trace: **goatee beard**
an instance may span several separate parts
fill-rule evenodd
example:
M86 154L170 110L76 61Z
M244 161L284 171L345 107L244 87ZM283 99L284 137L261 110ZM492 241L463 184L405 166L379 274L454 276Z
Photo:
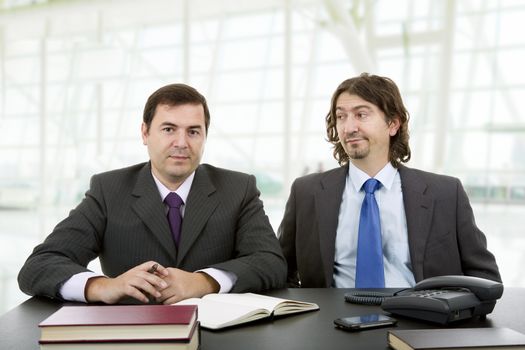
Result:
M350 149L347 153L350 159L363 159L367 157L369 153L369 148L364 148L362 149L356 148L354 149Z

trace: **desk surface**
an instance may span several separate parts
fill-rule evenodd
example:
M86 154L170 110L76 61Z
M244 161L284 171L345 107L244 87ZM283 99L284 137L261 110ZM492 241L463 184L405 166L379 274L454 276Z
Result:
M243 349L388 349L386 339L387 328L374 329L353 333L342 331L334 328L333 319L340 317L360 315L382 311L379 307L357 305L345 303L343 296L347 289L286 289L274 291L267 294L285 298L315 302L320 306L320 310L262 321L220 331L202 331L201 350L226 349L230 350ZM0 350L39 350L38 342L40 331L36 325L64 304L42 298L32 298L0 317ZM473 320L464 322L454 327L507 327L525 333L525 305L524 301L525 289L517 288L507 288L492 313L488 315L486 320ZM399 321L397 329L438 328L433 324L397 317Z

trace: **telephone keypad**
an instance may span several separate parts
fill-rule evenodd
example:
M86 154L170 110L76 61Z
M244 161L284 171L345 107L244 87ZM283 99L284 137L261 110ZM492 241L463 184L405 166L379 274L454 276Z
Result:
M411 294L419 297L435 297L448 292L450 291L442 290L419 290L421 291L415 291Z

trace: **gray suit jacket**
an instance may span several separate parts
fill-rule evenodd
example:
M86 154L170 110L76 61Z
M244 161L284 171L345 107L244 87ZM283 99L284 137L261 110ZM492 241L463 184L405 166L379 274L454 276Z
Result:
M433 276L450 274L459 275L469 275L501 281L495 258L487 249L485 236L476 226L472 210L465 192L459 180L455 178L421 171L400 166L399 171L401 179L404 204L407 222L409 246L413 272L416 282ZM293 183L283 219L278 231L279 240L288 263L288 283L292 286L313 287L331 287L333 280L335 241L339 211L348 171L348 165L322 173L309 175L299 178Z
M267 289L284 287L286 278L286 264L277 239L266 215L253 176L205 165L198 166L186 204L179 249L175 248L164 206L151 173L150 162L92 176L90 187L83 200L32 253L19 273L18 279L21 290L30 295L43 295L59 299L58 291L62 283L77 273L88 271L86 265L98 256L104 273L108 276L115 277L137 265L153 259L166 267L175 267L188 271L210 267L233 272L238 278L231 292L259 291Z

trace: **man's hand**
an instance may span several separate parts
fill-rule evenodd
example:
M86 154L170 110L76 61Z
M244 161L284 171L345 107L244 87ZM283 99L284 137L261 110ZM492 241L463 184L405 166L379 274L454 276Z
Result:
M188 272L174 268L167 268L169 274L163 279L168 283L168 287L161 291L161 296L157 297L157 301L167 304L171 304L188 298L197 297L199 298L207 294L213 293L217 293L220 289L218 282L207 274L203 272Z
M148 295L158 299L162 296L161 291L169 286L164 280L168 275L168 269L153 261L149 261L133 268L115 278L97 277L92 278L87 281L85 289L85 294L87 302L103 302L109 304L114 304L127 297L131 297L145 303L149 302ZM152 272L148 272L155 264L158 267Z

